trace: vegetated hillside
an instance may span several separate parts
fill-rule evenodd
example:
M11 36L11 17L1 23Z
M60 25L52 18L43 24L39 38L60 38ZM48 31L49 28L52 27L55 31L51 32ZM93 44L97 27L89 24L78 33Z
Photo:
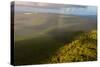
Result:
M64 44L66 45L64 46L59 49L58 50L55 54L56 55L51 56L49 59L48 63L58 63L73 62L77 62L82 61L80 62L85 61L92 61L97 60L97 34L96 30L92 30L91 32L82 33L80 36L76 36L75 40L68 44Z

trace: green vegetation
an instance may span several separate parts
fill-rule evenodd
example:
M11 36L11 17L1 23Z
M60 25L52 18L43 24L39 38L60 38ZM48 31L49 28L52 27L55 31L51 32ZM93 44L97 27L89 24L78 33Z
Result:
M95 30L90 32L85 33L80 31L69 32L68 34L68 32L64 32L64 34L59 34L57 35L54 31L43 34L40 35L33 38L22 40L19 40L15 41L15 53L14 55L15 65L22 65L33 64L37 64L54 63L61 63L66 62L83 61L89 61L96 60L97 58L97 44L96 46L97 41L97 37L96 33L97 33Z
M50 57L49 58L48 64L49 63L60 63L71 62L75 62L82 61L80 62L85 61L92 61L97 60L97 33L94 29L93 31L85 33L83 33L79 36L77 36L75 40L68 44L67 42L63 47L59 48L57 52L55 53L56 54Z

